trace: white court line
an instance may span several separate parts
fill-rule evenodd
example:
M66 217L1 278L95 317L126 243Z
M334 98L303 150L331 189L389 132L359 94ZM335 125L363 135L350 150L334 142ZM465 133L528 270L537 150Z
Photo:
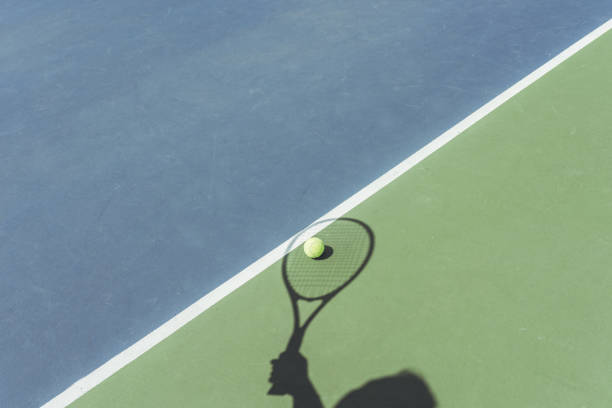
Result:
M209 308L280 259L286 254L287 247L298 233L230 279L197 301L128 348L118 354L86 376L76 382L64 391L45 404L40 408L54 408L65 407L153 347ZM579 40L464 119L409 157L314 222L326 219L340 217L368 198L444 145L468 128L527 87L577 52L612 28L612 18ZM311 229L314 235L326 225L322 223L320 227ZM296 241L294 247L304 242L306 235Z

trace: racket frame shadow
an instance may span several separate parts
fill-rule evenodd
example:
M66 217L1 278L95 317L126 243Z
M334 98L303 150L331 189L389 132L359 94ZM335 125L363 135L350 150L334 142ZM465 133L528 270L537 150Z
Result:
M288 258L291 252L284 255L282 262L282 278L290 299L294 319L293 330L285 350L285 352L289 352L298 353L300 348L307 328L322 309L328 303L341 291L351 283L362 271L369 261L374 249L374 234L370 227L362 221L353 218L343 217L332 220L323 220L318 223L329 222L346 221L357 223L364 229L368 236L369 240L368 250L362 262L349 279L332 291L324 295L316 297L309 297L301 295L293 288L289 280L287 272L287 266ZM315 301L322 301L300 327L300 317L298 303L299 300L310 302ZM267 393L270 395L282 395L287 392L281 384L275 382ZM303 234L303 232L297 235L290 246ZM317 223L310 226L309 228L317 224Z

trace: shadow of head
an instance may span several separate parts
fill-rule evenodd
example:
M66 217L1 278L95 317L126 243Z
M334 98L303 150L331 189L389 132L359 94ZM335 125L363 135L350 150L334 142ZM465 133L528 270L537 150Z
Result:
M394 376L384 377L370 381L361 387L350 392L342 398L335 408L434 408L436 404L434 397L424 380L420 377L407 371L403 371Z

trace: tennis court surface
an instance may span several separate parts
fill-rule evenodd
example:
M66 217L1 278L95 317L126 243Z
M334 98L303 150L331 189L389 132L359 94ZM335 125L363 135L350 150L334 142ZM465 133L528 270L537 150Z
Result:
M388 184L343 214L341 209L328 215L358 220L372 231L372 252L359 274L321 310L306 331L300 351L308 366L307 378L302 370L304 361L294 356L286 359L276 376L312 384L311 390L296 391L298 400L317 394L324 406L358 406L366 401L426 401L430 393L439 407L608 407L612 402L611 312L612 304L612 33L608 31L489 113ZM282 278L283 261L278 255L275 262L193 319L77 399L70 407L291 407L291 396L267 395L273 360L286 348L293 324L290 300ZM359 255L340 249L318 263Z

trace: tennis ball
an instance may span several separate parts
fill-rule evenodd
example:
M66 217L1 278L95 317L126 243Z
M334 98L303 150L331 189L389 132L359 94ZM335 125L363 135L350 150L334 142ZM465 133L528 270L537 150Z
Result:
M313 258L318 258L323 254L325 246L322 240L316 237L309 238L304 244L304 252L308 257Z

